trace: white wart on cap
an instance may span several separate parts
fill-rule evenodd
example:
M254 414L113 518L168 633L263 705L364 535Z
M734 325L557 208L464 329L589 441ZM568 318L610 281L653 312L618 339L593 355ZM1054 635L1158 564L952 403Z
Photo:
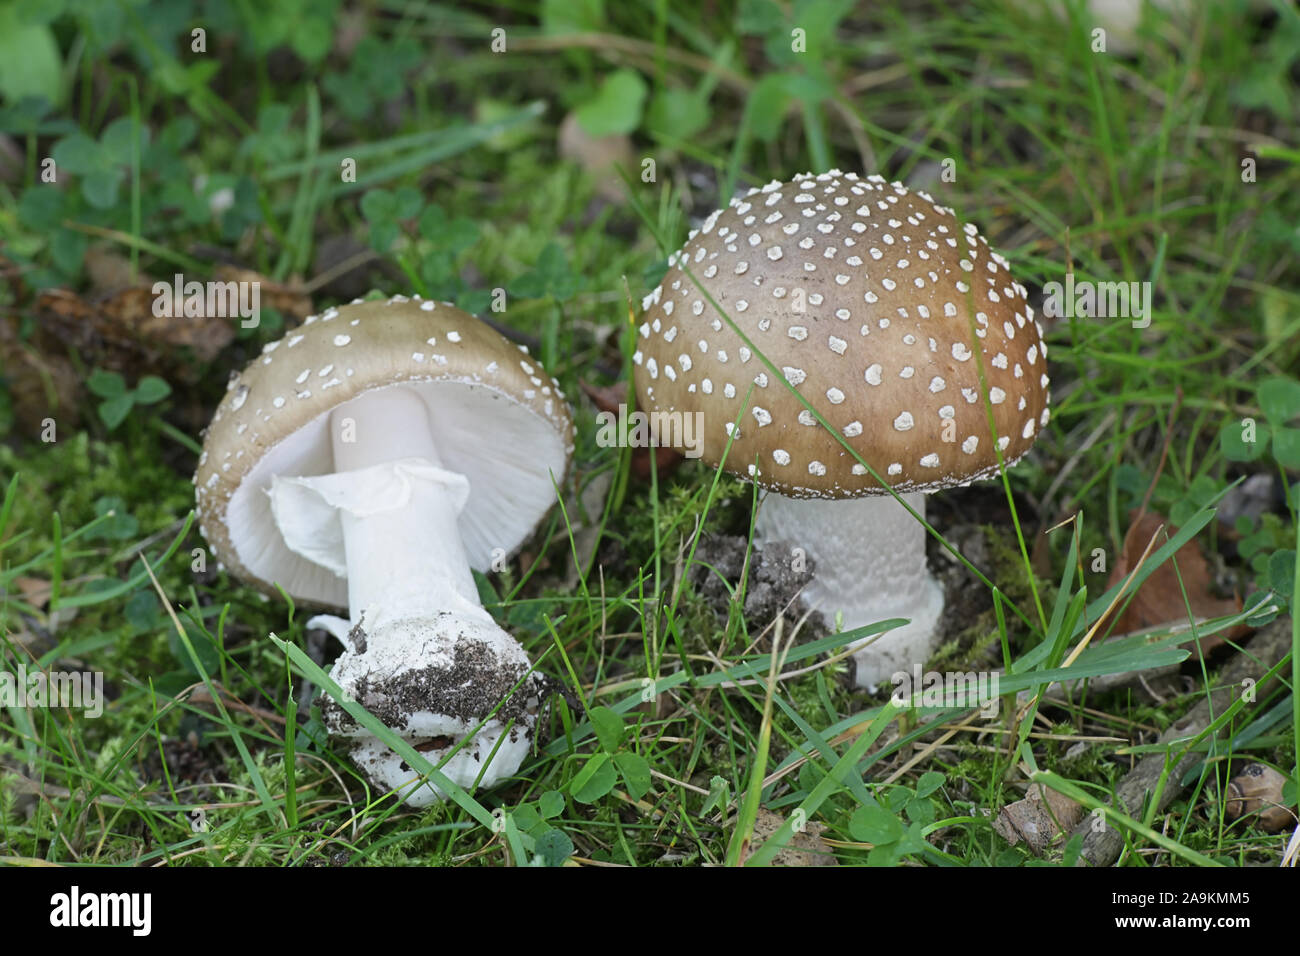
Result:
M347 580L287 548L273 519L268 493L273 475L316 476L332 472L330 412L376 389L407 388L424 402L443 466L468 478L471 491L458 524L471 567L487 571L494 547L512 551L533 529L556 499L551 475L563 478L572 448L573 426L569 407L557 384L525 350L453 305L398 296L386 300L354 303L325 311L266 347L244 372L233 378L209 428L195 480L200 529L219 559L235 574L273 594L275 583L300 600L338 608L347 607Z
M729 467L789 497L833 498L885 493L858 462L820 425L714 308L685 270L689 270L755 346L883 479L900 491L933 491L986 477L997 471L996 443L1008 465L1024 455L1049 417L1046 348L1023 286L1011 279L1007 262L970 226L925 194L882 179L834 171L757 188L711 216L674 257L660 286L647 297L634 361L637 390L643 407L663 412L702 413L705 424L703 458L716 466L732 436ZM996 427L996 439L986 422L986 394ZM743 409L738 435L731 432Z

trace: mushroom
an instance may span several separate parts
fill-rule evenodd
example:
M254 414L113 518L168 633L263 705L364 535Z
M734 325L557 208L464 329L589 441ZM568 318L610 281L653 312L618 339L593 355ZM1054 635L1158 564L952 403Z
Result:
M219 560L235 575L274 595L276 586L306 604L351 609L348 619L322 614L307 623L332 632L346 646L330 674L347 694L437 763L501 703L501 708L440 770L460 786L490 786L517 770L528 750L544 687L520 645L482 607L471 569L485 571L529 536L555 499L555 484L564 478L573 446L571 412L557 383L526 353L480 321L447 303L396 296L386 301L357 301L308 318L234 377L212 420L195 478L200 529ZM349 740L354 760L385 790L408 786L417 775L398 757L329 699L322 710L329 731ZM427 782L405 795L412 805L424 805L443 795Z
M911 621L855 648L857 684L868 687L923 662L933 646L944 593L925 567L925 529L843 445L842 440L922 518L925 493L990 477L1025 454L1049 419L1046 347L1023 286L1012 279L1007 262L975 230L923 192L837 170L755 188L708 217L674 256L659 287L646 296L633 362L639 402L652 413L701 417L704 458L767 489L754 527L757 548L798 545L812 561L814 577L802 594L805 602L851 629L893 616ZM785 382L817 410L833 431L825 429Z

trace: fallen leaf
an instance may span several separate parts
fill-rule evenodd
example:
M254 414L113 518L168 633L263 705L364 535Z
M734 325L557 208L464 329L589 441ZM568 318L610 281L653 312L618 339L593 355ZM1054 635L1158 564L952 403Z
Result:
M89 282L92 298L110 295L139 283L142 279L137 273L133 272L130 259L118 252L116 246L104 244L89 247L83 258L83 267Z
M186 366L177 350L181 347L190 347L200 361L208 361L233 340L235 332L234 320L215 316L154 316L155 296L151 287L133 286L94 302L88 302L74 292L58 289L42 291L35 303L37 318L42 330L62 345L77 350L86 364L119 371L132 378L163 371L175 373L184 371Z
M42 608L48 601L52 592L51 582L37 578L20 576L14 579L13 583L26 602L36 608Z
M827 827L816 821L808 821L802 830L796 830L784 847L775 854L771 861L772 866L838 866L838 862L831 848L821 838ZM786 822L786 818L760 806L753 832L752 846L756 847L772 836Z
M1186 543L1145 580L1115 623L1113 633L1122 634L1188 620L1188 606L1198 618L1221 617L1239 612L1242 606L1239 599L1218 598L1212 594L1209 567L1198 542L1193 540ZM1178 531L1164 517L1152 512L1139 513L1135 511L1130 516L1131 523L1125 537L1124 548L1110 575L1110 587L1124 579L1135 567L1153 534L1163 525L1170 537ZM1225 633L1219 633L1200 639L1200 651L1205 654L1224 644L1226 640L1238 641L1251 631L1245 625L1239 625ZM1159 548L1164 539L1163 533L1154 547Z
M81 376L65 353L59 352L45 353L31 343L20 340L15 320L0 320L0 365L3 369L17 424L30 437L40 437L48 419L65 428L74 428L80 419Z
M1296 818L1285 800L1284 789L1288 779L1275 769L1264 764L1253 762L1242 768L1226 787L1227 801L1225 805L1225 814L1228 819L1236 819L1248 814L1256 815L1255 820L1260 827L1270 832L1276 832L1293 826Z
M1071 831L1083 817L1083 808L1067 797L1040 785L1032 785L1025 798L1002 807L993 823L994 828L1012 847L1022 840L1035 855L1040 855L1067 832Z
M185 315L185 301L175 301L170 282L166 292L155 294L153 281L146 276L138 283L91 300L65 289L44 290L36 299L35 310L42 339L34 344L48 355L71 348L80 354L85 365L120 371L132 380L150 373L191 381L198 372L179 350L188 348L200 362L209 362L234 339L239 316ZM312 301L298 283L274 283L254 271L221 264L215 268L214 282L256 284L259 307L271 307L293 320L302 320L312 312ZM98 285L114 285L128 276L119 257L104 253L87 257ZM168 314L156 315L155 305L161 295L171 307L157 310Z
M611 202L624 201L624 185L618 171L619 167L632 171L635 164L631 140L624 134L593 136L583 129L575 113L571 112L562 122L558 132L558 151L561 157L578 163L592 178L600 195Z
M280 283L269 280L255 271L227 265L218 265L214 271L217 281L258 282L260 304L274 308L288 318L292 318L301 321L313 312L312 298L304 291L301 283L295 280L285 283Z
M603 386L592 385L579 379L580 386L600 412L606 412L618 416L620 406L625 406L627 397L626 386L622 384ZM675 449L664 445L655 449L657 472L661 479L669 475L678 467L684 456ZM632 452L631 469L633 476L642 481L647 481L651 478L650 449L645 447L635 447Z

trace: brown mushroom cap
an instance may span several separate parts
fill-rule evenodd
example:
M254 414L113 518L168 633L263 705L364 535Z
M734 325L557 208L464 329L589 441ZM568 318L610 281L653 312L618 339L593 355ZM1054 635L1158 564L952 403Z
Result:
M329 417L336 408L370 390L409 387L424 400L442 467L467 475L472 490L458 524L472 567L486 571L494 548L512 551L533 529L555 500L552 478L562 481L573 446L572 415L558 384L528 354L481 321L450 304L397 296L389 300L361 302L329 309L264 347L263 354L233 379L209 426L195 479L199 527L219 560L238 576L273 594L277 582L296 598L335 607L347 607L346 580L288 550L276 527L266 492L274 475L313 476L334 472Z
M716 467L739 418L740 426L727 458L728 468L786 496L836 498L886 492L754 353L758 349L878 473L898 491L935 491L990 476L998 467L979 375L981 362L1001 454L1009 466L1027 452L1049 416L1046 347L1023 286L1011 279L1007 263L978 233L928 196L883 179L831 172L767 184L712 215L672 258L661 285L646 298L634 370L640 404L649 411L704 415L703 459ZM752 343L743 341L686 274L687 268Z

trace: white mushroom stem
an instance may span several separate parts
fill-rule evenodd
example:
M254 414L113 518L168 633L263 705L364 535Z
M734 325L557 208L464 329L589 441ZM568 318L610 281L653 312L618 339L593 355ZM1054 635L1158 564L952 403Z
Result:
M944 605L943 590L927 571L924 527L889 494L839 500L790 498L771 492L764 497L756 520L755 537L766 558L798 560L797 547L811 560L813 577L801 595L806 605L818 609L831 624L840 613L844 631L892 618L909 618L910 623L854 644L857 685L870 688L924 663L936 644L938 620ZM925 494L915 493L900 496L923 518L925 510ZM788 558L780 552L789 548Z
M354 625L364 616L368 629L374 629L396 616L406 617L450 610L485 618L456 523L470 491L463 475L443 469L433 440L424 403L410 391L398 388L374 391L330 413L336 480L352 473L359 493L405 493L404 504L382 498L340 510L347 570L350 615ZM369 471L373 466L412 460L400 489L383 488L389 475Z
M457 523L471 491L466 477L442 467L423 400L404 388L387 388L366 393L330 412L334 473L310 477L273 477L271 485L272 513L286 545L297 554L347 578L351 622L322 614L308 622L333 632L346 646L330 674L339 685L438 765L446 751L458 745L530 668L523 648L482 608ZM515 772L528 752L535 701L524 691L525 715L515 706L513 730L494 716L442 766L441 772L461 786L490 785ZM382 785L404 789L411 805L425 805L443 795L433 784L406 790L416 774L402 759L341 712L326 713L331 730L352 738L354 758Z

